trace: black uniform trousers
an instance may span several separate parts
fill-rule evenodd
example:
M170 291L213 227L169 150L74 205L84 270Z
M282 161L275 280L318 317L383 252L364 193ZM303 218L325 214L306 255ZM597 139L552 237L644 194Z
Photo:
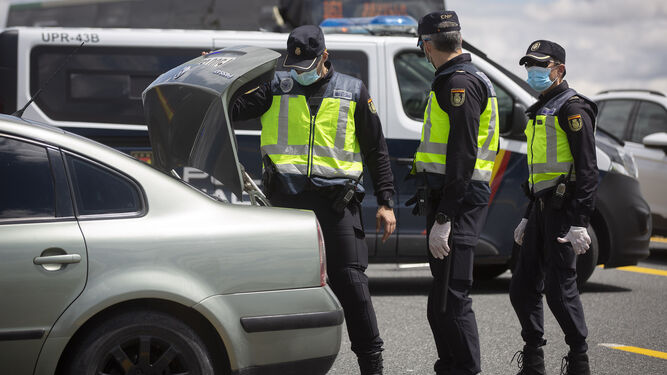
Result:
M315 191L307 191L294 195L272 193L270 200L274 206L313 210L321 226L325 242L328 282L331 288L343 307L348 333L351 343L351 349L357 356L361 356L382 351L383 342L380 336L368 286L368 279L365 273L368 263L368 251L361 219L360 205L353 200L345 209L343 213L336 213L332 208L332 199L326 194Z
M488 207L484 202L474 204L465 200L461 207L461 214L453 218L449 244L452 252L447 256L451 258L446 308L444 315L439 308L445 281L445 261L434 258L428 249L428 238L435 220L435 216L441 194L438 190L435 194L429 194L429 205L427 215L427 253L433 281L428 297L427 316L434 338L439 358L434 365L435 374L460 375L478 374L481 370L479 337L476 320L469 292L473 282L472 274L475 248L486 218Z
M587 352L587 328L576 282L576 255L570 243L560 244L556 237L563 237L568 231L570 226L566 209L556 209L552 206L550 198L537 198L528 219L524 234L523 242L510 284L510 299L522 327L521 335L527 345L538 347L544 345L544 327L542 293L546 295L548 305L565 335L565 341L573 352ZM567 201L564 207L568 207Z

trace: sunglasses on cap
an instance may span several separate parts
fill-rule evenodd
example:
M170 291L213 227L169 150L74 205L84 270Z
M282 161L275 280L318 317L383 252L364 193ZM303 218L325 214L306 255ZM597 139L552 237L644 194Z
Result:
M534 66L546 68L547 67L552 63L554 63L554 65L552 68L562 64L562 63L559 62L554 60L543 61L529 60L524 64L525 68L533 67Z
M421 36L418 42L418 47L422 50L420 51L424 52L424 42L427 41L431 41L431 38L423 38Z

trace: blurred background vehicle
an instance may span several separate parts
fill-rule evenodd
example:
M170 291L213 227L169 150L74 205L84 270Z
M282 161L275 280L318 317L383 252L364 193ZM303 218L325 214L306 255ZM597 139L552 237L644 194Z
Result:
M592 98L599 104L598 126L603 132L603 136L614 138L622 144L624 153L633 155L636 162L637 169L629 172L638 176L642 194L650 205L653 222L653 240L652 247L667 247L667 243L664 239L667 235L667 194L665 193L667 185L667 98L664 93L646 90L607 90L599 93Z

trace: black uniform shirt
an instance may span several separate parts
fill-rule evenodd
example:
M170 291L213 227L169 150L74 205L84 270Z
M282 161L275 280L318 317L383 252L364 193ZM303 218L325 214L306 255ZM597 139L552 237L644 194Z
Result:
M447 146L446 169L442 194L438 210L451 218L457 217L465 195L471 198L473 203L487 204L490 191L488 183L477 181L471 181L477 157L477 147L480 117L486 107L488 99L487 89L481 81L469 73L458 70L447 77L437 77L433 87L438 104L449 116L450 128ZM436 77L442 71L454 65L471 62L470 54L464 53L450 60L438 68L435 73ZM456 106L452 104L452 89L465 89L465 99L462 105Z
M569 193L571 197L569 209L570 220L571 226L588 227L589 219L595 208L595 198L598 182L598 175L594 129L594 125L597 112L597 108L578 96L572 96L561 108L558 114L558 123L566 134L574 161L574 173L576 177L574 185L574 191ZM556 86L544 95L540 96L539 100L527 110L529 118L534 120L536 116L535 112L541 108L546 102L569 88L567 82L563 81L560 85ZM581 127L569 125L568 117L581 115ZM538 192L537 196L542 197L553 194L553 188ZM528 140L528 148L532 140Z
M393 176L390 164L387 146L384 138L380 121L367 89L362 82L360 97L354 113L355 125L355 132L365 164L371 175L378 204L385 205L394 196ZM234 120L247 120L260 117L271 107L273 100L270 82L266 82L254 91L242 96L233 104L231 113ZM311 113L316 113L322 100L308 100L314 95L318 93L324 84L329 82L334 72L330 62L324 63L328 69L326 76L309 86L304 86L305 95L310 107Z

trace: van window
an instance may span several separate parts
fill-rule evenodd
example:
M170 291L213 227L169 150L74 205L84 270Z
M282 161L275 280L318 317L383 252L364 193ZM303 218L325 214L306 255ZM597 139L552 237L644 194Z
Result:
M435 70L431 64L425 59L422 53L410 51L397 54L394 63L398 81L402 104L405 112L408 116L416 120L423 121L423 116L427 103L433 77ZM514 101L511 95L503 88L491 80L496 92L498 102L500 130L502 134L511 130L512 113L514 105Z
M138 124L145 124L141 95L144 89L161 74L200 55L202 48L138 48L116 47L87 47L83 46L67 63L67 67L56 74L49 84L35 100L38 105L52 120L65 121ZM73 49L53 46L38 46L31 52L31 94L35 93L54 73L62 64Z
M409 117L423 122L424 111L426 107L433 77L435 70L431 64L425 59L422 53L409 51L397 54L394 61L401 99L404 111Z

